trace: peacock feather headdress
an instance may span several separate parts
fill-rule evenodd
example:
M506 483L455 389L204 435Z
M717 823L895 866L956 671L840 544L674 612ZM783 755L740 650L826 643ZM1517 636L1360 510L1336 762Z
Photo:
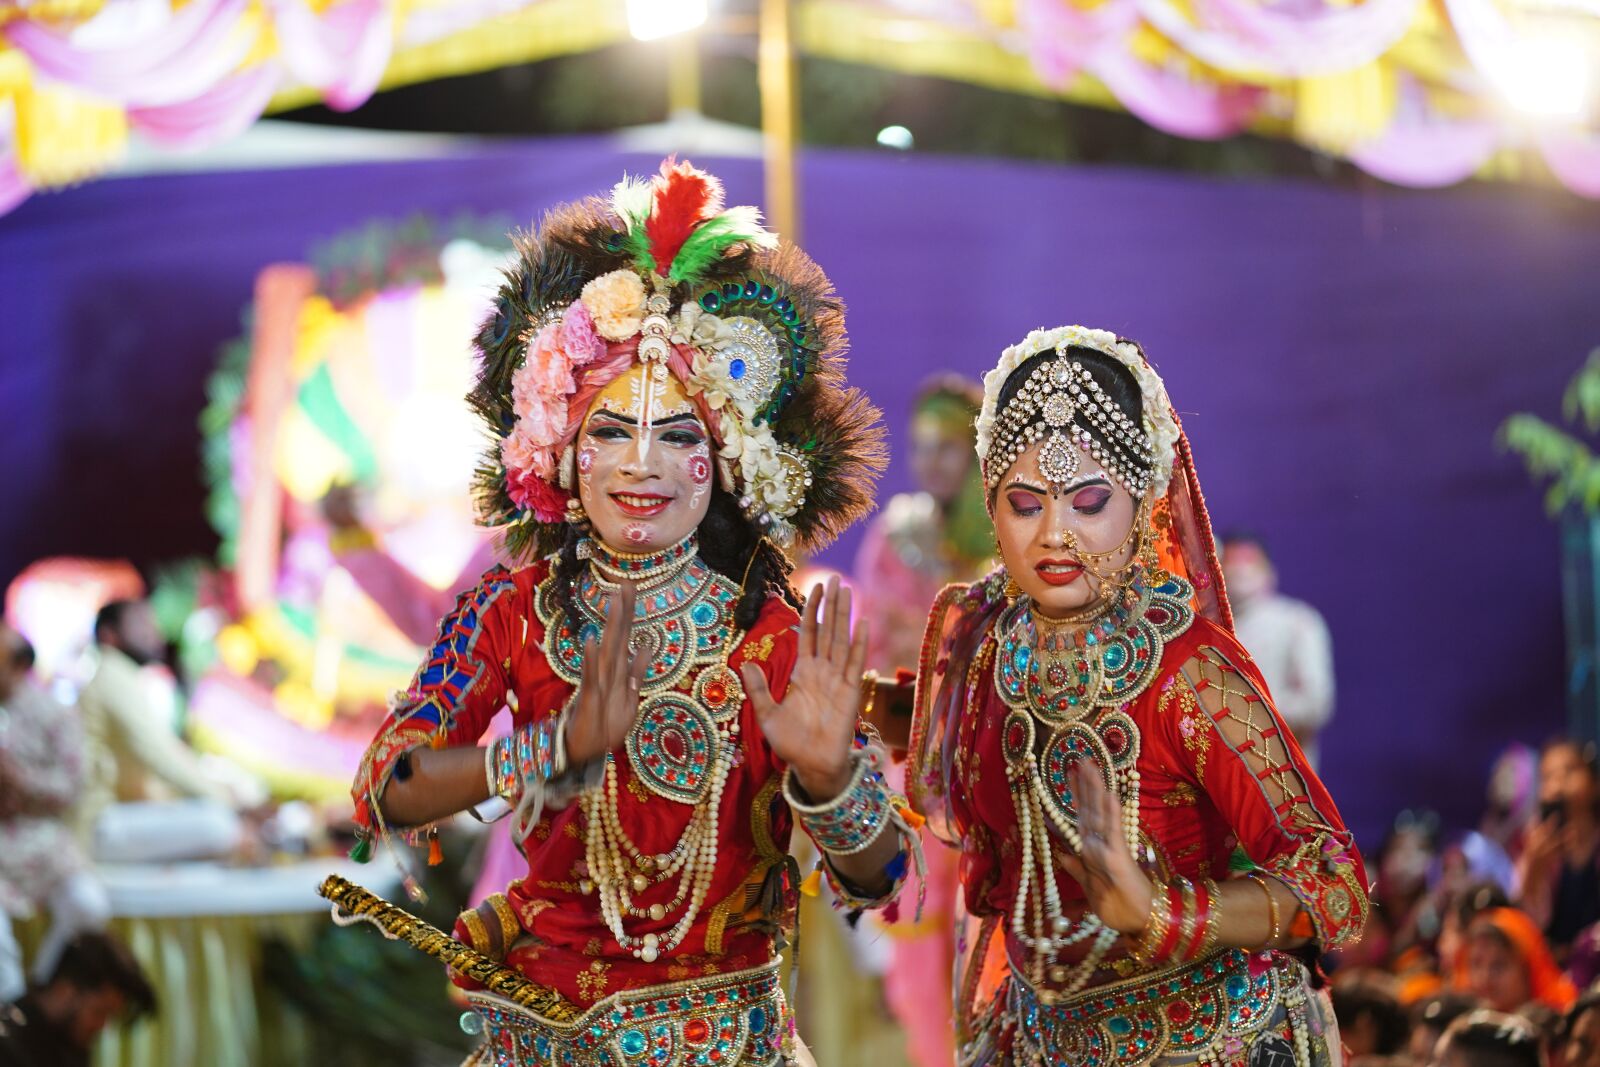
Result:
M764 228L756 208L725 207L721 183L711 175L670 158L654 177L623 179L608 200L593 198L555 208L532 232L515 235L518 255L476 340L483 357L479 380L469 399L494 437L476 477L481 522L502 529L508 556L521 561L557 547L574 485L572 444L591 400L602 387L638 363L654 364L682 380L717 443L720 479L751 519L775 540L810 552L826 544L871 508L873 483L886 462L880 415L858 391L844 386L844 311L825 275L802 251Z

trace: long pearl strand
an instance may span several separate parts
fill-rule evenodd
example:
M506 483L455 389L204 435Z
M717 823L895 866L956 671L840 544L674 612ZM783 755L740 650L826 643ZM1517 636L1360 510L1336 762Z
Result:
M623 864L623 844L612 836L613 829L620 833L615 764L608 756L605 790L586 800L586 860L600 900L602 917L619 945L648 964L680 946L704 905L716 870L720 805L731 767L731 747L725 747L715 769L710 796L697 806L677 846L682 852L679 892L671 904L642 909L635 908L629 888L646 888L634 882ZM664 936L650 932L638 938L625 932L624 916L647 917L658 921L688 898L687 910Z
M1013 786L1014 803L1023 842L1021 873L1011 918L1011 930L1018 941L1032 952L1033 983L1040 994L1048 966L1051 980L1060 986L1049 991L1051 999L1073 995L1086 985L1119 934L1090 912L1076 923L1064 914L1055 875L1045 815L1037 793L1037 768L1030 779ZM1053 965L1061 951L1092 938L1088 953L1068 974Z

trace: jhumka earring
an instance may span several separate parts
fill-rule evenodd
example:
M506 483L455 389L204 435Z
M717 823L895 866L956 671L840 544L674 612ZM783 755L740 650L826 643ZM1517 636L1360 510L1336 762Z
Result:
M1016 581L1008 572L1003 591L1003 595L1009 600L1015 600L1023 594L1023 591Z

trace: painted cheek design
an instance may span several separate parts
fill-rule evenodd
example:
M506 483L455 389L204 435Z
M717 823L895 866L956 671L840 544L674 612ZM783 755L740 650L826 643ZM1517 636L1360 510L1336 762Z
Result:
M590 473L592 469L595 457L595 450L591 447L585 447L578 453L577 460L577 468L579 472L586 475Z
M698 449L689 457L688 468L689 477L696 486L703 486L709 482L711 471L709 457L703 450Z

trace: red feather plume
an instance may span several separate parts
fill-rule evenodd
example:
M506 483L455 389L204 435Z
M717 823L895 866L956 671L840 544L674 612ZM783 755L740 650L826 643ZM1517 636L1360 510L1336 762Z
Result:
M686 162L678 164L673 157L662 162L661 175L654 180L654 207L644 226L656 274L665 276L678 252L697 226L722 211L723 189L718 179Z

